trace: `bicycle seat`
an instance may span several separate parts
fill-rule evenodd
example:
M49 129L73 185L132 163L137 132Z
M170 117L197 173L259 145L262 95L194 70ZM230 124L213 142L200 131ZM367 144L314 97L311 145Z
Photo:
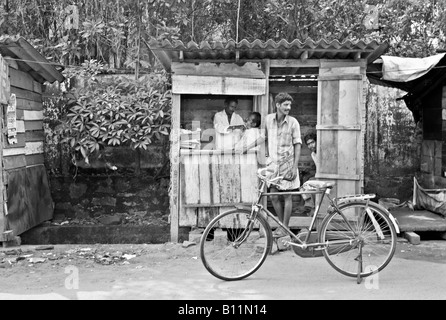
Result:
M305 188L318 189L322 189L331 188L337 184L333 181L328 181L312 180L308 180L301 186Z

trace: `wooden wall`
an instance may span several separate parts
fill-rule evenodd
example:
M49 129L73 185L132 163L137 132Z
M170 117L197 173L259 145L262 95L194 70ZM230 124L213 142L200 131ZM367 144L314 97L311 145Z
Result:
M365 120L365 102L363 89L365 74L365 66L361 62L349 64L327 62L322 64L319 72L318 101L318 143L317 148L319 164L317 170L316 178L324 180L335 180L336 184L332 192L332 196L342 196L363 193L364 144ZM324 210L327 203L323 203Z
M14 235L18 235L42 222L52 218L53 210L53 205L44 164L43 145L44 141L43 120L42 85L34 80L28 73L23 72L11 66L9 70L10 92L16 96L16 115L17 143L8 143L7 129L3 131L2 138L3 155L2 159L4 182L6 189L6 221L5 228L13 230ZM7 106L3 105L3 122L7 124Z

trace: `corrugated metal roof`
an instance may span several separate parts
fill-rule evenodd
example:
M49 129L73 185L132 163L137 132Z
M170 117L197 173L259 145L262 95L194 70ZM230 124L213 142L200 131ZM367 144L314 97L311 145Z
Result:
M225 42L210 42L204 41L199 44L192 42L185 44L181 41L175 41L171 42L167 40L159 41L153 40L149 42L149 46L152 51L158 58L165 68L170 71L171 62L201 60L247 60L270 59L355 59L353 60L366 59L369 64L376 59L388 49L388 43L380 44L375 41L370 42L360 41L355 42L351 41L340 42L336 40L329 42L323 39L316 42L310 38L303 42L296 40L290 42L283 40L276 42L272 40L265 41L257 40L250 42L245 39L237 43L232 40Z
M64 79L63 75L43 56L29 43L24 38L18 37L1 36L0 41L0 54L4 57L9 57L16 61L19 68L23 71L28 73L37 81L41 83L46 81L53 83L56 81L62 82Z

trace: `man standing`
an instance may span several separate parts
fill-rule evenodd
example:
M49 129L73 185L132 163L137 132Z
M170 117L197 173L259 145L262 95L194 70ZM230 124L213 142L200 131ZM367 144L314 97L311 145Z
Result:
M214 124L216 140L215 143L215 149L220 150L229 149L233 149L235 144L240 140L241 135L242 131L245 127L244 122L241 116L234 111L237 109L238 103L238 99L233 97L226 98L224 103L225 107L223 111L217 112L214 116Z
M293 99L288 93L279 93L275 98L276 113L268 114L265 119L265 124L267 144L267 155L268 153L267 166L277 176L284 176L277 186L271 186L270 192L279 192L279 190L286 191L294 190L300 187L300 183L298 169L298 164L300 156L302 143L300 125L296 118L289 116ZM279 219L284 225L288 227L292 211L292 195L284 195L284 204L281 203L279 196L271 196L271 200L276 213ZM287 235L283 229L279 228L274 231L274 236L279 237Z

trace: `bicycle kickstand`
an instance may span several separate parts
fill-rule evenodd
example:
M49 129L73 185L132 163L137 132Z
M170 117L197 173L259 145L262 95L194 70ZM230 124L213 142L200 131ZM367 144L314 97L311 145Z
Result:
M361 272L362 274L363 268L362 250L362 245L363 244L359 243L359 253L355 260L358 261L358 267L357 280L357 284L360 284L362 281Z

